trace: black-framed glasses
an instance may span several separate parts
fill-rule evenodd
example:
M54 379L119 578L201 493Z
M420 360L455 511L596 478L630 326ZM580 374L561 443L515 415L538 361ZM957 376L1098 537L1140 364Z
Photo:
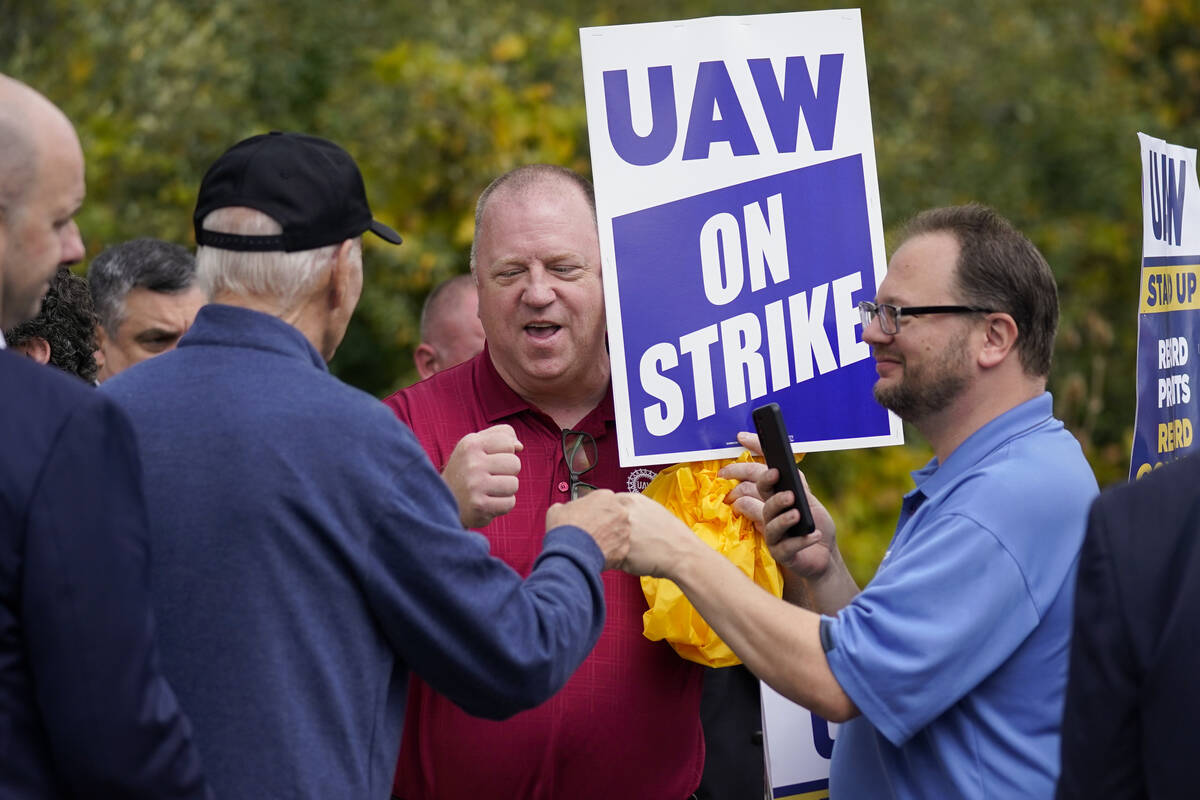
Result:
M562 435L562 445L564 458L569 474L569 496L572 501L598 488L581 480L581 476L595 467L598 461L598 449L595 439L587 432L575 430L563 430Z
M882 332L888 335L895 335L899 333L901 316L916 316L929 314L994 313L994 309L975 306L959 305L909 306L902 307L888 304L878 304L868 301L861 301L857 307L860 313L863 328L866 329L874 319L878 318Z

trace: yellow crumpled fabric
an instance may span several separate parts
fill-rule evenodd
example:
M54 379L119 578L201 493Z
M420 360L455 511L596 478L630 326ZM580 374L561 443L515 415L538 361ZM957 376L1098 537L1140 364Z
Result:
M781 597L783 586L782 573L770 553L764 539L751 522L722 501L737 482L718 477L717 472L727 464L754 460L748 450L736 459L716 460L678 464L662 470L642 493L663 505L686 524L705 542L728 558L756 583L777 597ZM642 577L641 583L649 608L643 615L643 636L653 641L666 640L682 658L711 667L733 666L742 662L701 616L674 582L664 578Z

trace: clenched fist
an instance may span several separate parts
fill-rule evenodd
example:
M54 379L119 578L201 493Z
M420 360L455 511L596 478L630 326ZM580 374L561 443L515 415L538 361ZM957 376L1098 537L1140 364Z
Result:
M468 528L482 528L496 517L509 512L514 508L521 462L517 455L523 448L512 427L506 424L500 424L463 437L455 447L443 470L442 477L450 488L458 504L462 524Z

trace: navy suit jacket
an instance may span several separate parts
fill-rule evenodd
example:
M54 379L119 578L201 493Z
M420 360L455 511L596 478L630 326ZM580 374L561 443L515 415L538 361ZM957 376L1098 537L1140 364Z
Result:
M1063 767L1058 788L1059 798L1196 798L1200 792L1195 770L1200 741L1197 726L1200 715L1200 456L1192 456L1159 469L1139 481L1107 491L1093 504L1079 565L1073 642L1062 732Z
M77 379L8 351L0 351L0 796L33 800L58 797L195 798L211 796L191 741L191 731L157 665L146 581L146 521L139 463L130 422L114 403Z

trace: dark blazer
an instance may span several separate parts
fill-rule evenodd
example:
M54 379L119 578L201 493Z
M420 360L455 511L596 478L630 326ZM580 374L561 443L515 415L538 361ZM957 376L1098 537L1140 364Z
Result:
M146 519L141 487L141 471L129 422L114 403L77 379L8 351L0 351L0 797L32 800L63 797L186 798L210 797L191 739L191 731L157 665L146 585Z
M1200 456L1192 456L1159 469L1139 481L1106 491L1093 505L1079 567L1074 631L1062 734L1062 772L1057 794L1061 798L1192 798L1200 796L1196 767L1200 746L1197 722L1200 718Z

